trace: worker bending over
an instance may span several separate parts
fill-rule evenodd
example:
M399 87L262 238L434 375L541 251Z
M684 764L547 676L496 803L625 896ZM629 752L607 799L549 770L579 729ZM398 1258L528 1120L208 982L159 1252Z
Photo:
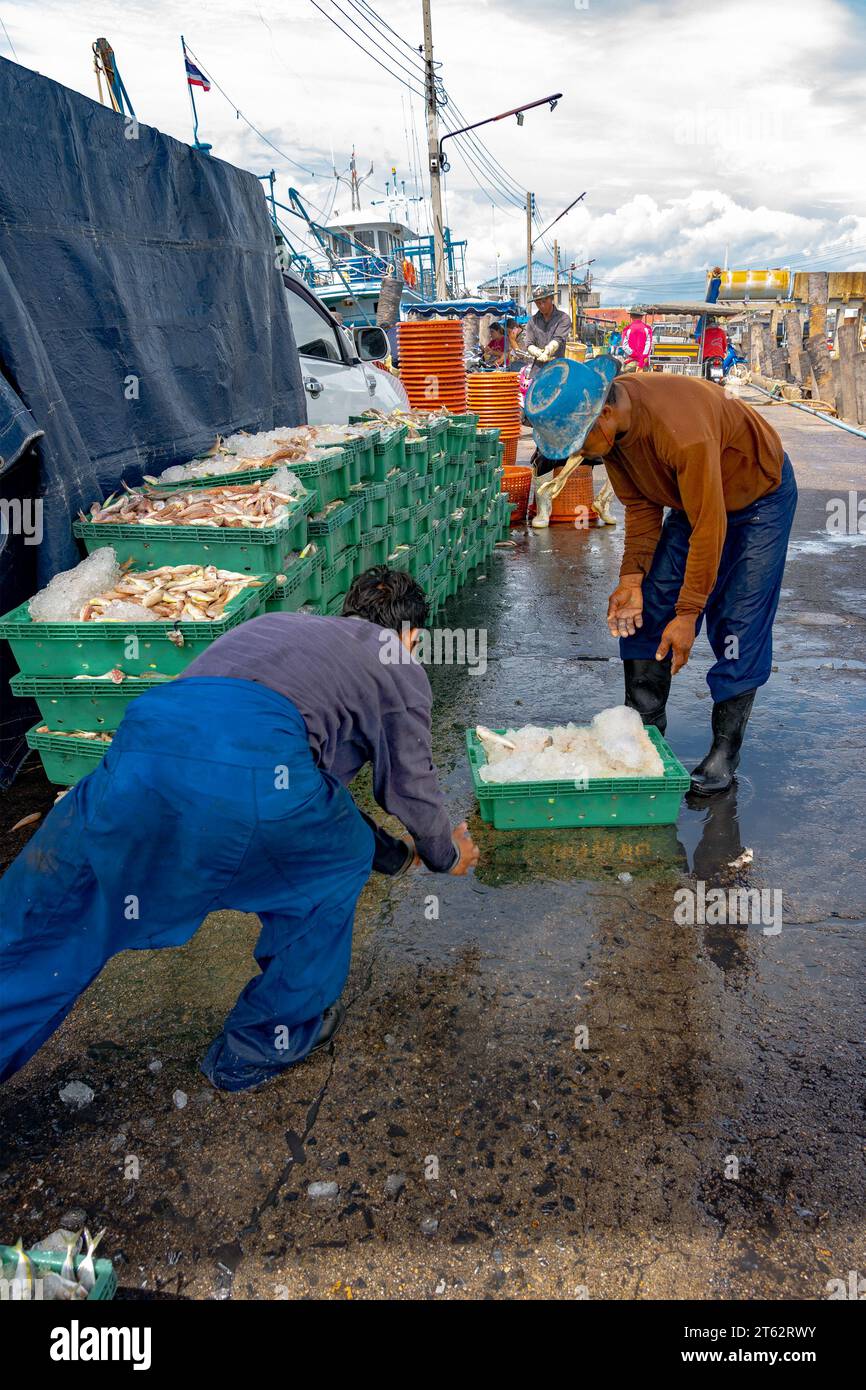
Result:
M261 971L247 984L203 1062L204 1073L219 1087L236 1091L266 1081L330 1040L343 1017L337 1002L349 970L355 904L372 866L394 874L419 858L432 872L465 874L479 857L463 823L452 834L431 756L431 693L425 669L409 654L428 616L424 593L407 573L377 567L358 577L346 597L342 617L273 613L250 620L219 638L176 679L132 701L102 763L59 802L0 882L0 946L2 950L0 1081L14 1073L49 1037L111 956L119 951L183 945L210 912L224 908L259 914L262 928L254 953ZM406 826L415 840L400 841L365 822L345 787L366 762L372 763L375 799ZM393 631L401 635L400 661L394 661Z
M756 690L769 679L772 663L772 630L798 495L793 469L775 430L751 407L702 379L663 374L617 375L617 363L602 355L585 364L565 362L547 370L527 395L527 413L540 447L559 447L582 452L586 461L603 460L615 493L625 507L625 542L619 584L609 600L608 627L620 640L627 703L664 733L671 677L686 664L702 620L716 659L707 676L713 701L711 749L692 773L692 790L707 795L730 787Z

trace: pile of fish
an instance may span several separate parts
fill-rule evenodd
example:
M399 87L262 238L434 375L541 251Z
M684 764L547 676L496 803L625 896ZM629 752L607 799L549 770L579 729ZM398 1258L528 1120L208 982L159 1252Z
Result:
M30 618L35 622L66 621L211 621L221 618L227 605L244 589L262 586L258 577L198 564L167 565L150 571L134 572L119 564L115 550L110 546L96 550L77 566L54 577L47 586L31 599L28 606Z
M110 743L113 735L105 731L63 730L50 729L48 725L37 727L36 733L49 734L53 737L65 737Z
M486 761L478 770L481 781L498 784L528 781L559 781L584 782L591 779L629 777L662 777L664 765L637 712L625 706L616 706L598 713L589 727L570 724L548 728L530 725L517 729L508 729L503 736L479 725L475 730L484 749Z
M246 485L227 485L205 489L165 492L154 490L144 493L127 488L119 494L112 494L105 502L92 504L89 518L80 512L81 520L100 523L259 529L276 526L306 493L299 479L284 467L267 480Z
M222 618L227 605L245 588L262 586L260 579L209 565L186 564L160 567L146 572L125 572L111 588L90 598L79 611L78 621L116 620L121 621L159 620L178 621L212 621Z
M14 1260L3 1261L2 1275L15 1300L73 1301L86 1299L97 1283L94 1256L97 1247L105 1232L104 1228L93 1238L85 1227L83 1235L86 1246L85 1256L76 1261L76 1257L81 1248L82 1234L60 1231L40 1242L29 1253L25 1252L20 1237L13 1248ZM64 1237L65 1258L60 1272L50 1269L44 1257L58 1248L55 1237Z

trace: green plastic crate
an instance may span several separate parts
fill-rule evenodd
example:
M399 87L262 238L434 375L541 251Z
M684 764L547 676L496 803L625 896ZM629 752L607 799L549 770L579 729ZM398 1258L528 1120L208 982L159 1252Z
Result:
M316 506L322 507L332 500L346 495L350 484L350 472L348 459L343 449L335 446L327 449L327 456L318 459L294 462L286 459L263 467L250 468L171 483L147 484L142 490L149 493L166 491L195 490L225 485L245 485L263 481L271 477L283 466L293 472L316 497Z
M26 676L19 674L10 679L10 687L15 697L35 699L43 721L53 730L81 730L97 732L112 732L117 729L130 702L150 690L163 685L174 677L155 676L127 679L117 685L111 680L78 680L73 677Z
M690 784L690 777L658 730L647 725L647 731L664 763L663 777L589 779L583 788L574 783L557 781L527 783L491 784L481 781L479 770L486 760L483 748L473 729L466 731L466 747L482 820L498 829L531 829L557 827L634 826L676 823L681 801Z
M388 474L389 494L389 503L394 511L404 509L412 504L412 477L406 470L400 469Z
M165 565L197 563L248 574L276 573L282 570L290 554L306 545L307 518L315 505L315 496L309 491L276 526L265 528L225 528L202 526L166 526L142 524L119 524L75 521L72 534L83 540L88 553L110 545L115 549L121 563L132 560L137 571L155 569Z
M406 440L405 445L405 467L412 473L419 476L428 476L430 465L430 455L429 440L425 438Z
M357 548L358 554L358 566L356 570L357 575L376 565L382 565L386 563L387 557L393 547L393 529L389 526L381 526L363 534L361 542Z
M114 1298L118 1284L114 1268L110 1260L94 1258L95 1283L93 1288L82 1301L106 1301ZM64 1252L25 1251L32 1264L34 1276L39 1277L40 1273L61 1272L66 1256ZM18 1253L12 1246L0 1245L0 1264L9 1264L17 1262ZM77 1270L85 1258L84 1253L73 1258Z
M308 523L309 538L324 552L326 566L333 565L342 551L349 547L359 545L361 538L361 528L360 515L364 507L364 501L359 497L351 500L336 508L326 517L319 515L311 518Z
M266 601L266 612L296 612L309 602L315 602L320 598L322 589L322 571L324 558L322 552L315 550L308 555L294 559L276 579L273 596Z
M392 539L395 545L414 544L417 538L417 515L411 508L407 507L395 513L391 526Z
M359 512L362 533L388 524L389 516L389 488L386 482L359 483L351 491L351 496L363 498L363 509Z
M328 611L330 604L338 597L343 598L353 582L355 557L354 548L346 548L333 563L325 565L322 574L322 593L319 601L323 611Z
M258 613L273 593L275 584L273 576L260 576L260 587L242 590L227 606L223 618L211 621L75 622L32 622L26 601L0 619L0 637L8 641L22 674L36 676L73 676L81 674L101 675L115 667L136 675L176 675L217 638ZM181 646L168 639L175 631L184 639Z
M500 433L498 428L483 428L477 430L475 438L475 452L476 460L491 460L497 457L500 445Z
M95 769L101 761L110 744L100 741L79 739L50 732L39 732L41 724L27 731L26 740L29 747L38 751L48 780L58 785L71 786Z

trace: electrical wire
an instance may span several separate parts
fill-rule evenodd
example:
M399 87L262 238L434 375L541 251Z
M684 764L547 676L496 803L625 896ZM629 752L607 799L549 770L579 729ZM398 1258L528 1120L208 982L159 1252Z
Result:
M314 0L309 1L323 16L329 22L341 32L356 46L392 77L417 95L424 97L424 93L418 90L402 78L361 44L329 14Z

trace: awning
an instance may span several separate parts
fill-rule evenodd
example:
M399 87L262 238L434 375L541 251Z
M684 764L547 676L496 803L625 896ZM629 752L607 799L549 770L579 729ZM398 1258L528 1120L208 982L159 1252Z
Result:
M521 311L515 300L498 300L462 299L463 300L423 301L411 306L411 314L423 317L458 317L475 316L479 317L492 314L498 317L516 317Z

